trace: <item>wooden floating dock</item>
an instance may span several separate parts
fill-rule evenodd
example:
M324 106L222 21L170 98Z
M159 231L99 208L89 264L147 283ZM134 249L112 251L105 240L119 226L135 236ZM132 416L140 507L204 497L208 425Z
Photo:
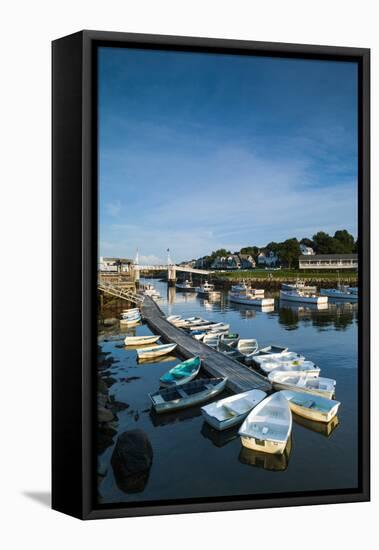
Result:
M167 321L162 311L152 298L146 296L141 307L142 316L154 332L161 335L163 341L177 344L177 350L185 359L195 356L200 356L202 360L202 366L207 373L215 377L228 377L227 387L234 392L238 393L254 389L259 389L263 391L271 391L272 387L269 381L263 376L253 371L249 368L237 361L217 351L192 337L182 329L176 327Z

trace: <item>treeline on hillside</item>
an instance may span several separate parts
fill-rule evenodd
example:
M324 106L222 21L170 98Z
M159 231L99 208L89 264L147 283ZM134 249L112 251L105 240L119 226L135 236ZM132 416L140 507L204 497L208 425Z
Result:
M242 247L239 251L234 252L224 249L219 249L202 258L202 265L209 268L217 257L226 257L232 254L244 254L251 255L256 262L261 251L266 253L273 252L278 258L280 263L290 268L298 267L298 260L300 252L300 245L303 244L308 247L311 247L316 254L348 254L357 252L358 244L347 230L337 230L332 236L325 232L320 231L311 238L305 237L300 240L296 238L290 238L282 242L270 242L265 247L249 246Z

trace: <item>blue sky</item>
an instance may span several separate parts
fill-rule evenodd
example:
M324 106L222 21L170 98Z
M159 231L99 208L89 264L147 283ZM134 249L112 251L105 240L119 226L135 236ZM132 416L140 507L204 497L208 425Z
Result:
M158 263L165 260L167 247L176 262L201 256L221 247L235 251L246 245L263 245L288 238L310 236L321 229L333 234L336 229L345 228L357 236L357 69L354 63L203 54L110 48L99 48L99 255L134 257L137 247L143 262Z

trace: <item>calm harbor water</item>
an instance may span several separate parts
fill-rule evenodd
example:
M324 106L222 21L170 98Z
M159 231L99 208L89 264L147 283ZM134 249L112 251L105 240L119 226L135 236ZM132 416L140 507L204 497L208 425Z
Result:
M135 350L128 350L122 345L125 335L145 335L151 332L146 324L127 330L118 326L106 329L99 334L99 344L110 365L109 393L114 399L129 404L128 408L118 413L118 420L111 425L120 434L127 430L140 428L147 434L153 449L153 460L148 478L133 492L121 489L116 483L110 461L117 435L106 449L102 448L98 457L100 476L98 490L100 503L136 502L197 497L210 497L352 488L357 486L357 342L358 316L356 304L342 303L329 303L327 309L318 309L314 306L276 303L275 309L266 311L242 305L229 303L225 294L217 301L208 301L193 294L180 292L157 280L151 280L163 297L158 303L165 314L198 315L210 320L228 322L232 331L239 333L241 337L252 337L257 339L261 347L271 344L285 345L291 350L301 353L321 367L321 375L337 380L336 399L342 403L338 417L327 426L294 416L292 436L284 456L272 456L243 449L238 436L238 428L220 433L205 424L198 407L169 414L156 415L151 411L148 393L158 389L160 376L181 360L173 356L166 357L161 362L138 364Z

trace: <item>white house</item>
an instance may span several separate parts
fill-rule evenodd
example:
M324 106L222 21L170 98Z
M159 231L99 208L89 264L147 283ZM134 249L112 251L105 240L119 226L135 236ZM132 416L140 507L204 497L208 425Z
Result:
M276 254L276 253L270 250L264 249L262 249L259 254L257 260L258 265L269 267L273 267L278 265L279 263L279 258Z
M129 271L129 265L133 263L132 260L123 258L114 258L104 257L100 256L99 261L98 268L100 272L112 272L116 273L120 271L120 272L124 273Z
M300 251L301 255L306 255L304 256L313 255L315 254L314 249L310 247L305 245L306 244L300 244Z

